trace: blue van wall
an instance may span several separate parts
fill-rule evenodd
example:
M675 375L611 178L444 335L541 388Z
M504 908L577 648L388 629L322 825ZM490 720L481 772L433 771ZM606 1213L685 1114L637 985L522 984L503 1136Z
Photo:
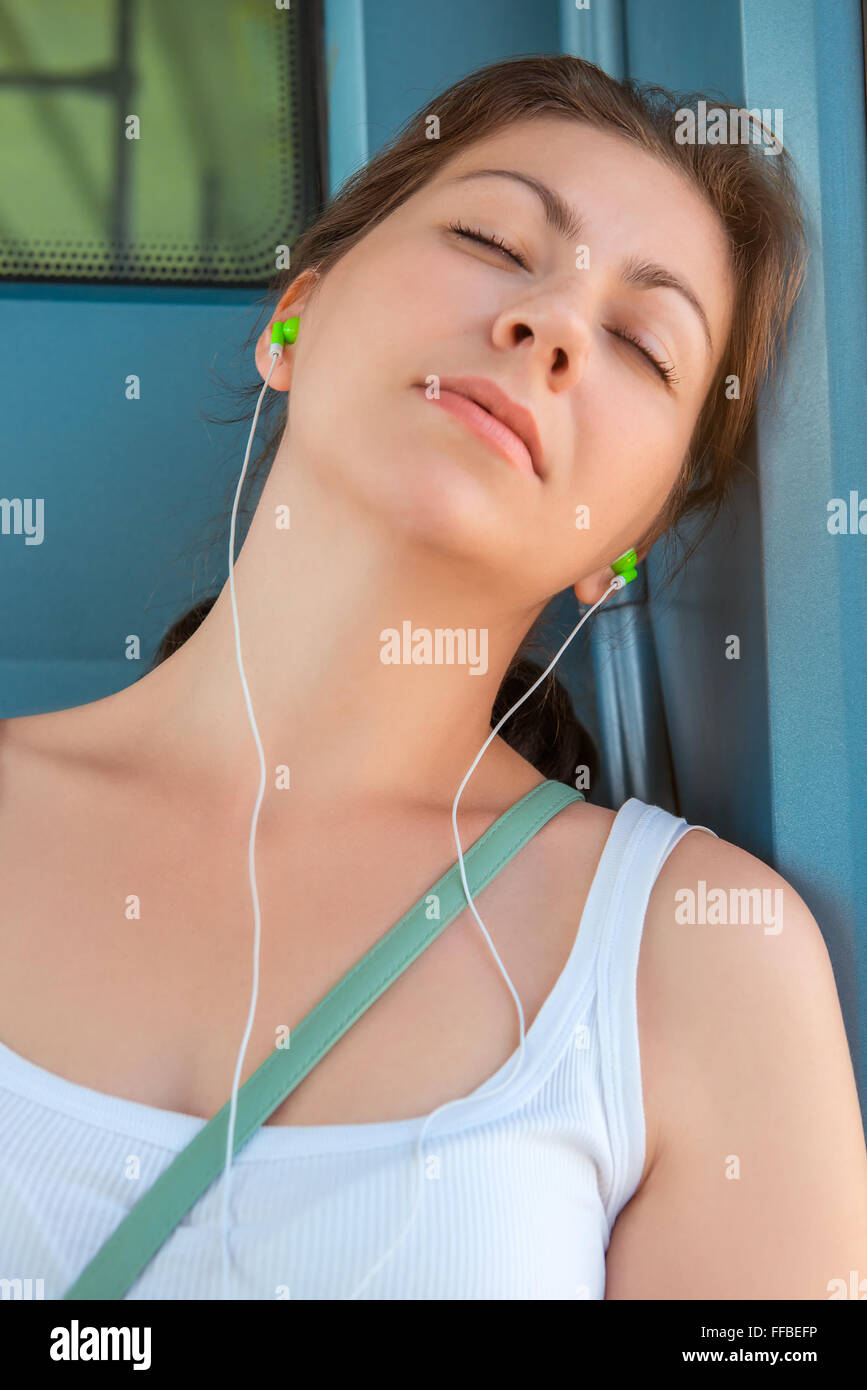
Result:
M799 166L813 234L811 275L775 411L769 399L762 405L734 503L672 590L665 585L666 557L655 552L641 573L648 606L637 610L629 588L590 621L563 661L578 709L602 745L606 776L594 798L616 806L631 794L667 806L772 862L799 890L820 922L829 945L857 1070L867 1037L867 807L862 787L867 758L865 625L867 545L862 534L829 535L827 504L865 487L863 432L867 390L864 331L866 214L863 34L858 0L804 0L797 5L761 0L596 0L587 11L566 0L443 0L435 7L398 0L325 0L329 182L333 190L429 96L480 65L523 53L569 51L599 62L611 72L785 112L784 140ZM72 706L102 697L138 678L167 626L193 599L225 580L227 555L209 541L225 520L224 501L242 462L246 426L216 426L201 417L223 406L212 368L231 380L250 375L239 354L262 302L250 291L5 283L0 288L5 441L1 496L46 498L46 530L41 546L4 535L0 550L0 717ZM565 635L577 620L573 595L551 604L552 623ZM142 636L142 661L126 661L123 642L130 631ZM122 382L131 371L142 379L141 400L126 401ZM740 635L742 660L724 660L723 639Z

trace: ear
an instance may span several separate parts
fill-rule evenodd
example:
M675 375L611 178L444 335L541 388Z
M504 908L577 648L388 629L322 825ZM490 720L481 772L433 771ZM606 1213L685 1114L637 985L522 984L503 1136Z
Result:
M581 579L573 587L576 597L581 604L591 606L599 601L606 592L615 576L615 572L609 565L599 569L592 574ZM640 564L644 557L643 553L639 552L635 564Z
M583 578L573 586L576 597L581 604L590 606L599 601L615 576L609 565Z
M281 299L270 318L256 345L255 360L258 371L264 381L271 365L270 351L272 327L275 320L283 321L294 316L302 316L319 276L318 272L311 268L299 275ZM290 390L294 358L294 345L284 347L282 356L278 359L271 374L269 385L274 391L286 391Z

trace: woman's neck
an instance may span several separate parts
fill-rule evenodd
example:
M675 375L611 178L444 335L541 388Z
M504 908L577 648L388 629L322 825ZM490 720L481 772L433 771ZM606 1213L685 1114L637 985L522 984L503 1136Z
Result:
M266 790L283 766L308 805L342 799L450 805L463 777L490 732L490 712L507 666L538 612L508 613L465 558L445 556L421 535L396 536L342 494L329 496L323 485L280 464L277 456L233 571L243 665L266 764ZM213 797L237 798L237 789L258 775L258 759L238 667L229 581L208 615L183 648L126 692L134 700L149 753ZM497 738L485 754L460 804L469 806L481 787L498 783L495 763L514 772L520 760Z

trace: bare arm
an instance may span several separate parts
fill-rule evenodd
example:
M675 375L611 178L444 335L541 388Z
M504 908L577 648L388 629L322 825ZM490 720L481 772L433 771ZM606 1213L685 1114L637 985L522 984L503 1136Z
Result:
M606 1299L827 1299L863 1279L867 1294L867 1157L853 1071L831 965L818 925L795 890L768 865L728 843L692 832L673 850L655 884L645 922L638 973L638 1003L645 1105L648 1115L648 1162L642 1184L615 1222L607 1255ZM771 889L764 902L782 906L782 930L764 930L768 923L688 924L677 920L679 890L696 889L700 878L711 888L732 889Z

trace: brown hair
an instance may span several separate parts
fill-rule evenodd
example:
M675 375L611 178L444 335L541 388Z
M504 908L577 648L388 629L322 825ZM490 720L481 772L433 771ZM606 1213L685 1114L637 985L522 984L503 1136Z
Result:
M754 116L745 125L756 143L678 143L678 114L704 100L716 110L746 112L698 93L675 94L657 85L615 80L598 67L571 55L540 55L505 60L473 72L424 105L369 162L350 177L291 249L291 269L277 273L262 302L260 317L244 349L250 350L294 279L314 267L322 277L373 228L422 187L459 151L515 122L536 116L563 116L629 139L687 178L717 214L728 235L735 286L733 321L677 480L663 507L635 546L640 557L687 516L702 514L705 522L667 578L670 582L703 539L730 493L740 445L752 418L761 385L776 374L778 345L784 347L786 327L804 280L807 250L792 161L782 148L771 154L759 146L768 134ZM552 673L504 726L502 737L547 776L572 784L575 764L589 764L592 785L596 751L574 714L568 693ZM537 639L535 627L513 660L498 693L491 719L492 726L543 670L525 655ZM203 599L167 631L152 666L167 658L197 627L217 597ZM286 425L282 408L257 461L248 470L239 513L251 488L266 477ZM261 380L239 390L246 409L224 423L251 417ZM279 405L279 393L268 392L259 417L267 420ZM739 396L730 399L723 387L732 375L739 381ZM439 139L427 138L431 114L439 119Z

